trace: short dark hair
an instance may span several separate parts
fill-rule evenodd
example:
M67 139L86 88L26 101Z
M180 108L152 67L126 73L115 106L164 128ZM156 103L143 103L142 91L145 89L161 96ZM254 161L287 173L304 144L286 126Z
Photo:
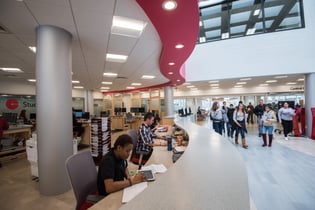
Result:
M134 145L133 144L132 138L129 135L125 134L121 134L123 135L120 135L117 139L114 144L114 149L117 149L118 146L124 147L130 144Z
M144 117L144 121L148 120L146 119L152 119L150 118L154 117L153 113L149 112L145 114Z

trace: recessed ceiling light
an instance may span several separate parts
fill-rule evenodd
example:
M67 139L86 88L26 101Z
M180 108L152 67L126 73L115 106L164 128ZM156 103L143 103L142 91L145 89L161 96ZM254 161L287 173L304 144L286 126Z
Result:
M29 46L29 49L35 53L36 53L36 47L34 46Z
M79 89L83 89L85 87L81 86L74 86L73 88Z
M176 1L172 1L171 0L163 2L162 7L166 10L172 10L176 9L177 5Z
M192 88L196 86L193 85L192 85L185 86L188 88Z
M74 84L76 84L80 83L80 81L72 80L73 85Z
M113 62L117 62L122 63L126 62L126 61L128 57L129 56L124 55L114 54L107 53L106 56L106 61Z
M209 81L209 83L218 83L220 81L216 80L212 80L214 81Z
M278 76L273 77L277 79L283 78L287 78L289 76L285 75L282 75Z
M270 84L261 84L258 86L268 86Z
M6 72L7 72L22 73L23 71L19 68L13 68L5 67L1 67L0 69Z
M244 81L252 80L252 78L242 78L239 80Z
M304 81L304 78L300 78L296 81Z
M184 47L184 45L182 44L177 44L175 47L175 48L180 49Z
M184 83L181 85L191 85L191 83Z
M28 79L29 82L36 82L36 79Z
M151 79L155 78L155 76L145 75L144 76L143 74L142 79Z
M139 83L133 83L130 85L137 86L141 86L143 84Z
M99 89L107 89L107 90L111 88L109 87L102 87Z
M203 26L203 22L201 21L199 21L199 25L200 27Z
M180 82L179 78L178 80L177 78L177 82Z
M113 82L108 82L105 81L101 83L104 84L111 85L112 83Z
M129 18L125 17L118 16L114 16L112 26L111 33L114 34L132 37L136 38L140 37L140 36L142 33L147 24L146 22Z
M268 83L274 83L278 81L276 80L268 80L264 82Z
M233 87L238 88L244 87L241 85L236 85Z
M167 64L171 66L174 65L176 64L173 62L170 62Z
M173 75L173 72L168 72L169 75Z
M238 82L235 84L239 85L243 85L248 83L246 82Z
M219 84L210 84L211 87L219 86Z
M108 92L110 90L106 90L102 89L99 91L104 92Z
M294 82L289 82L285 84L289 85L296 85L298 83Z
M111 77L116 77L119 75L116 73L107 72L102 74L104 75L102 76Z
M135 89L135 87L128 86L128 87L125 88L127 89Z

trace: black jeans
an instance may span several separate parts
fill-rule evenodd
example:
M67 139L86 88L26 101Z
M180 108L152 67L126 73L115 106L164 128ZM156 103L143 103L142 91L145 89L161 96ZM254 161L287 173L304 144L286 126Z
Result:
M284 136L287 137L288 133L290 133L292 131L293 127L293 121L291 120L285 120L281 119L283 128L284 130Z

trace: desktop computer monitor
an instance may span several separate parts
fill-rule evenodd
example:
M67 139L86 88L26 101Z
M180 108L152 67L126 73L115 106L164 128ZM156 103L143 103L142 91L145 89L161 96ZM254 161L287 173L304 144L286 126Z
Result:
M75 112L75 117L78 119L83 118L83 112Z
M82 118L88 120L90 119L90 113L88 112L83 112L82 114Z
M130 110L130 112L134 113L138 113L139 112L139 108L137 107L131 107Z
M126 113L126 111L127 113L126 108L122 108L121 111L121 112Z

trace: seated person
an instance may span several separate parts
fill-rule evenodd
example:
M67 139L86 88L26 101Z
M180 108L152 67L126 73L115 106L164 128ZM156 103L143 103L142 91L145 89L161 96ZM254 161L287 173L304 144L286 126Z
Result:
M27 124L29 122L26 116L26 110L24 109L22 110L21 111L19 116L19 120L22 120L24 124Z
M156 114L155 118L154 116L154 121L153 122L150 126L151 130L154 132L160 125L160 120L161 120L158 114Z
M111 193L141 182L145 181L145 177L143 173L139 173L134 176L130 177L128 169L128 164L126 160L129 156L129 155L133 148L133 142L130 136L126 134L122 134L124 135L119 136L115 143L113 148L103 157L100 163L98 173L97 179L97 183L99 195L106 196Z
M144 117L144 121L140 127L139 130L139 138L136 145L136 148L131 157L131 161L136 164L138 164L139 156L135 151L139 151L148 153L145 155L143 155L142 164L145 164L150 157L151 157L153 150L153 146L162 145L161 143L154 143L154 138L166 140L164 136L158 136L154 133L152 131L150 127L154 120L154 116L151 112L147 112Z
M73 123L73 130L74 136L75 138L80 137L80 139L82 135L84 130L82 126L82 123L78 122L76 118L74 109L72 109L73 113L73 121L72 119Z

